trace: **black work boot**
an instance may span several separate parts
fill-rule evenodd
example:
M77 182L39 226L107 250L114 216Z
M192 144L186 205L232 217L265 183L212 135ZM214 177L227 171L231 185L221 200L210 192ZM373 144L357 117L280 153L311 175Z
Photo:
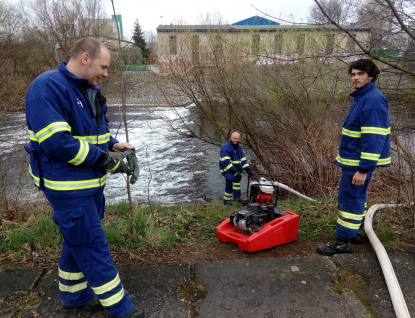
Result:
M95 296L90 302L85 305L79 306L69 306L63 305L63 308L66 309L70 309L77 308L88 311L94 311L103 309L103 307L98 298Z
M354 244L363 244L366 240L366 236L365 236L359 232L356 236L351 239L351 243Z
M131 311L130 311L125 315L120 318L143 318L145 317L144 313L137 307L135 305Z
M331 256L335 254L350 253L352 253L350 245L350 241L346 242L336 239L337 240L329 242L327 245L319 245L317 248L317 253L324 255Z

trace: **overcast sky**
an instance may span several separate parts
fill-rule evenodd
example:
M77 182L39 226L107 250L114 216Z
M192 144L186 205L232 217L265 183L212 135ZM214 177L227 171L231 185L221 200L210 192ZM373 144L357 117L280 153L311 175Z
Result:
M157 26L161 24L179 23L188 24L202 24L202 17L206 17L207 14L214 15L220 15L225 23L231 24L255 15L264 16L260 11L264 12L273 17L284 19L291 21L293 17L296 22L305 22L310 7L314 1L312 0L206 0L202 1L194 0L181 0L177 1L169 0L141 1L127 0L114 0L115 12L122 15L124 37L131 37L135 19L138 19L143 31L153 31L155 34ZM112 4L110 0L104 1L109 16L113 14Z

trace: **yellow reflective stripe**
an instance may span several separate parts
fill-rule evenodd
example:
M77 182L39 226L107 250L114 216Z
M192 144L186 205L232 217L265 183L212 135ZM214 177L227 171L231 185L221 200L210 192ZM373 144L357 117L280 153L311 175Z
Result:
M379 160L380 154L371 153L363 152L361 154L361 159L372 160L377 161Z
M34 175L31 168L31 166L29 163L29 172L35 184L35 185L39 187L40 183L40 178Z
M241 162L246 160L246 157L242 157L244 158L240 158L240 160Z
M232 194L230 193L225 192L224 194L224 198L225 200L229 200L232 199Z
M359 164L360 160L345 159L341 157L338 155L337 154L336 161L337 161L342 164L352 166L359 166Z
M102 144L107 143L110 139L110 133L105 133L107 134L100 135L82 136L74 136L74 138L78 139L83 140L91 144Z
M60 268L58 269L59 277L60 277L67 280L78 280L84 277L84 274L81 272L66 272L62 270Z
M124 290L122 287L121 291L114 295L106 299L100 299L101 304L106 307L111 306L121 301L124 296Z
M110 172L114 171L119 167L120 163L120 161L118 161L115 166L111 169L107 169L108 172Z
M80 144L79 150L77 154L72 160L71 160L67 162L75 165L78 165L82 163L85 159L89 152L89 145L86 141L82 140L79 140Z
M223 156L225 157L220 158L220 161L228 160L232 160L231 159L229 156Z
M389 135L391 131L390 126L389 128L371 127L361 127L361 132L363 133L367 133L383 135Z
M120 281L119 274L117 274L117 276L111 281L110 282L98 287L92 287L93 291L98 295L110 291L119 285Z
M38 141L40 143L55 133L59 132L60 131L71 131L71 128L67 122L55 122L47 126L35 134Z
M65 190L77 190L86 189L103 186L106 182L106 175L100 179L81 180L73 181L56 181L45 179L44 180L44 184L47 188L60 191Z
M28 130L29 139L37 142L38 141L35 134L32 130Z
M356 224L350 223L340 219L339 217L337 220L337 221L338 224L343 225L341 226L351 229L355 229L353 230L359 229L361 224Z
M242 162L240 161L232 161L232 164L239 164Z
M248 163L242 166L243 169L250 166L249 165Z
M389 158L383 158L378 160L377 165L382 165L391 164L391 157L387 157Z
M225 172L232 168L233 166L234 165L230 164L228 166L221 170L219 171L221 172Z
M72 286L65 285L60 282L59 283L59 289L60 291L74 293L87 288L87 282L83 282Z
M355 214L342 211L339 211L339 215L340 215L345 218L348 219L357 220L361 220L363 219L363 215L357 215Z
M355 131L349 130L345 128L342 128L342 135L344 135L354 138L360 138L361 136L361 132L359 131Z
M44 183L45 187L55 190L78 190L95 187L104 186L106 182L106 175L99 179L84 180L76 181L55 181L44 179ZM40 178L34 175L32 171L30 164L29 166L29 172L36 186L40 187Z

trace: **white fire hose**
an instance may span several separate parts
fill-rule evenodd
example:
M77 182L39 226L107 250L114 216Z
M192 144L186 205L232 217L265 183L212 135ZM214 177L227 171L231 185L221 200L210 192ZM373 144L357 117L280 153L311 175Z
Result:
M378 209L387 208L392 208L397 206L397 204L376 204L371 206L367 212L364 224L365 231L376 253L382 269L385 279L391 298L392 302L397 318L411 318L404 298L399 284L392 265L390 260L384 247L381 242L376 235L373 230L372 223L373 217L375 213Z
M311 201L315 201L315 200L291 188L284 184L277 182L272 182L273 186L278 187L294 194L301 198Z

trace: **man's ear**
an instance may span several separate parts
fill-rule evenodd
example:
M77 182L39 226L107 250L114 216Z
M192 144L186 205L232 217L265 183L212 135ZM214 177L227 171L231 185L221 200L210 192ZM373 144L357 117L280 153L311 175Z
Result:
M89 53L85 52L81 55L81 62L86 65L87 63L88 65L88 62L90 58L90 57Z

